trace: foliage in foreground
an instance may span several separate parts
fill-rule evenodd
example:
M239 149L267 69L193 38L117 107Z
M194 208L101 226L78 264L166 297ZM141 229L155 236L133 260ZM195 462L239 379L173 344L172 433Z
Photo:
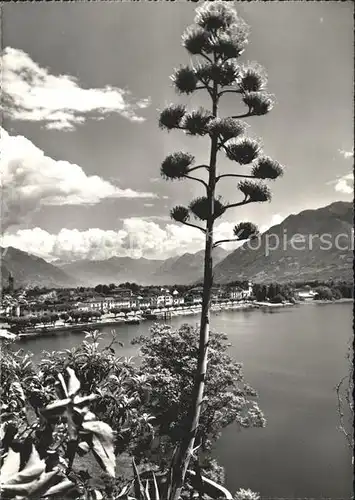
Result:
M184 422L189 395L186 389L191 386L197 346L194 329L186 326L177 331L157 326L152 330L152 338L140 338L143 363L138 368L129 360L115 355L114 340L106 347L100 348L101 337L98 332L87 334L87 338L75 348L60 352L45 353L38 366L33 365L30 354L14 350L9 342L3 343L1 360L1 478L2 498L52 497L84 499L105 499L158 500L165 498L168 480L166 464L170 458ZM263 417L252 399L256 393L244 381L240 365L232 361L226 354L227 345L223 335L214 334L211 339L212 367L207 384L207 393L210 399L203 414L200 436L202 455L198 451L192 463L196 472L188 479L182 492L182 498L188 499L202 488L199 482L199 475L221 484L224 482L224 471L208 454L211 445L225 426L234 420L244 427L263 424ZM121 457L134 466L124 473L116 466ZM91 465L96 462L103 468L103 475ZM167 426L162 420L169 415ZM156 367L163 369L157 376Z
M49 402L45 404L43 400L34 399L29 403L22 388L21 380L13 380L10 385L12 399L2 404L1 443L1 468L0 472L1 484L1 497L20 499L59 496L64 497L70 490L75 490L75 498L87 498L85 490L80 482L80 476L74 472L73 465L76 455L91 452L104 471L111 477L115 478L115 460L112 429L109 425L97 419L96 415L90 411L89 406L96 396L92 394L85 396L79 395L81 385L73 369L67 367L65 375L60 373L55 383L47 392ZM30 374L31 380L27 379L30 385L37 376ZM26 360L27 369L30 369Z
M198 350L198 328L186 324L176 330L167 325L155 325L150 337L141 337L135 341L141 343L142 363L139 369L142 377L143 373L150 389L149 398L144 406L146 412L154 416L154 424L157 430L156 435L155 450L158 454L160 461L168 458L186 430L197 362ZM245 382L241 364L234 361L227 353L228 346L226 335L212 332L209 343L209 370L206 377L206 387L204 403L200 421L197 446L205 457L225 427L233 423L242 428L265 426L265 419L255 400L257 392Z

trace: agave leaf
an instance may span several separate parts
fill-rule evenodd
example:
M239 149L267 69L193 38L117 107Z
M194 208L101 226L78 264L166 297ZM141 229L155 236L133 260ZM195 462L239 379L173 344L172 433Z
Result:
M16 452L11 448L10 448L4 461L0 471L0 479L1 483L3 483L15 474L17 473L20 467L20 453Z
M117 497L118 498L123 498L127 499L128 497L128 493L132 485L132 482L123 487L121 491L119 493Z
M30 484L34 481L38 480L45 469L45 464L43 460L42 464L34 465L30 467L26 467L21 471L17 473L10 477L6 483L6 485L11 485Z
M145 500L151 500L151 498L149 492L149 482L147 478L146 482L145 491Z
M144 488L141 480L140 475L135 462L134 458L133 457L132 462L134 473L135 480L134 485L135 495L137 500L144 500Z
M67 387L68 387L68 396L71 397L77 394L80 389L81 385L80 382L76 376L75 371L71 368L67 367L67 372L69 375L69 379Z
M58 475L58 471L56 470L47 473L43 473L38 477L30 482L24 483L17 483L13 484L7 483L1 485L1 491L7 495L25 495L19 498L29 498L34 497L38 499L42 494L46 492L48 488L52 486L54 482L57 482Z
M155 495L155 500L160 500L160 497L159 490L155 474L156 473L152 472L153 478L154 487Z
M93 434L92 439L92 449L97 460L100 465L107 473L113 477L115 477L115 459L113 441L113 431L109 425L101 421L95 421L83 422L82 426L84 429L89 431Z
M44 496L47 497L64 493L76 486L73 482L66 478L59 483L53 486L47 490Z
M70 398L68 398L61 400L57 400L52 403L48 404L46 407L41 410L41 413L46 417L48 416L59 415L64 412L68 405L70 404L71 400Z
M62 388L64 392L65 397L68 398L69 396L67 388L63 375L60 372L58 375L58 378L61 384Z
M91 395L81 397L79 396L75 396L73 400L74 404L77 406L81 406L85 404L86 403L91 402L97 398L98 397L94 394L89 394Z
M30 456L24 468L20 471L19 471L21 464L18 465L17 469L15 469L15 465L18 459L15 455L18 455L19 459L21 459L20 453L12 452L14 451L10 448L7 458L12 465L11 469L13 474L7 476L3 471L3 467L1 470L1 482L9 485L25 483L29 483L34 480L38 479L45 470L46 465L44 460L41 460L37 451L32 444L32 448Z

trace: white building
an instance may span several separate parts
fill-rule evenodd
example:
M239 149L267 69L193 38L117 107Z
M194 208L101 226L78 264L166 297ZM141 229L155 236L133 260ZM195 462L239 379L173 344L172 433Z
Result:
M315 291L306 289L296 289L294 293L296 298L299 300L314 300L316 293Z
M247 289L243 289L239 287L236 287L230 290L230 299L235 300L246 300L250 298L253 294L253 286L251 282L248 282L248 287Z
M233 300L241 300L243 297L243 292L244 292L241 288L237 287L236 288L232 288L230 291L229 298Z
M172 294L173 298L173 305L176 306L183 305L184 303L184 297L180 296L178 291L176 290L174 290Z
M137 299L138 308L141 309L146 309L150 308L151 304L150 298L148 297L146 297L138 296Z
M253 286L251 282L249 280L247 290L243 290L243 299L247 299L251 297L253 294Z

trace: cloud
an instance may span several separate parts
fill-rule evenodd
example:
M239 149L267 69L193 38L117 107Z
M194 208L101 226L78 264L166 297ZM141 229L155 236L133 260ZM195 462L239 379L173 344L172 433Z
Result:
M349 173L341 177L335 181L331 182L335 184L335 190L342 193L347 194L352 194L354 191L354 176L352 172Z
M93 228L81 231L74 229L62 229L58 234L52 234L40 228L22 229L12 234L6 233L1 240L1 246L12 246L44 258L49 261L59 259L68 261L80 259L105 259L115 256L128 256L136 258L143 256L147 258L165 258L189 251L193 252L203 249L204 238L202 233L190 227L167 224L162 228L156 222L148 221L138 218L128 218L123 221L122 228L116 231Z
M269 229L269 228L279 224L285 219L285 217L279 214L274 214L271 218L270 222L267 224L262 225L259 229L260 233L263 233Z
M131 189L122 189L97 175L87 175L80 166L64 160L55 160L48 156L24 136L12 136L5 130L0 127L0 160L3 230L12 225L21 223L25 220L35 211L44 205L76 205L95 204L106 198L148 198L157 197L152 193L137 192Z
M111 113L117 113L131 121L141 122L145 120L135 112L145 108L150 104L149 99L134 100L128 91L116 87L108 86L101 88L82 88L75 77L68 75L52 75L47 69L40 67L25 51L9 47L3 50L1 71L2 85L2 104L5 115L15 120L44 122L47 129L72 130L78 125L84 123L88 114L100 118Z
M338 150L338 151L343 158L346 159L353 158L354 156L354 152L353 150L349 151L341 149Z
M168 223L162 226L155 222L136 217L123 219L121 228L117 231L94 228L82 231L75 229L62 229L58 234L52 234L40 228L18 230L12 234L6 233L1 240L1 246L12 246L41 257L49 261L58 259L68 261L83 259L107 259L113 256L129 256L135 258L143 257L163 259L188 252L195 252L201 250L204 246L204 235L199 231L193 228L172 223ZM223 222L216 227L215 238L220 239L233 237L233 223ZM230 248L236 248L235 242Z

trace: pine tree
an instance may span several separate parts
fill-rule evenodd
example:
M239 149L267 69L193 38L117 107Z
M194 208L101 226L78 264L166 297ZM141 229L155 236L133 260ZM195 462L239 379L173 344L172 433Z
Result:
M238 64L238 58L244 51L248 41L249 28L226 1L207 2L197 9L194 24L187 28L182 38L183 45L190 54L197 57L197 62L176 69L172 79L178 93L188 95L198 91L207 92L211 100L211 109L202 108L189 111L183 104L171 104L160 113L159 126L169 131L176 129L183 130L187 135L208 138L210 145L210 163L195 165L194 155L184 151L178 151L168 155L161 164L161 176L170 180L193 180L203 185L204 195L191 201L188 207L176 206L171 211L171 216L174 221L197 228L205 234L205 245L203 298L200 328L199 349L195 381L195 387L188 427L173 458L170 474L170 486L167 496L168 500L179 500L189 462L194 450L204 392L208 355L211 290L213 282L213 264L212 251L216 246L229 241L240 241L256 237L258 233L257 227L251 222L239 222L234 228L232 239L214 241L213 234L215 223L227 210L253 203L271 201L270 188L262 181L275 179L282 174L282 167L278 162L263 154L261 144L256 140L246 135L247 124L241 119L267 114L273 107L273 98L266 90L267 77L264 70L257 64ZM220 100L227 93L238 95L248 110L240 115L224 117L218 115ZM237 186L243 198L227 204L217 192L217 188L226 180L239 180ZM218 153L224 153L228 159L248 169L239 173L220 173L217 168ZM202 177L195 176L198 171L202 173Z

